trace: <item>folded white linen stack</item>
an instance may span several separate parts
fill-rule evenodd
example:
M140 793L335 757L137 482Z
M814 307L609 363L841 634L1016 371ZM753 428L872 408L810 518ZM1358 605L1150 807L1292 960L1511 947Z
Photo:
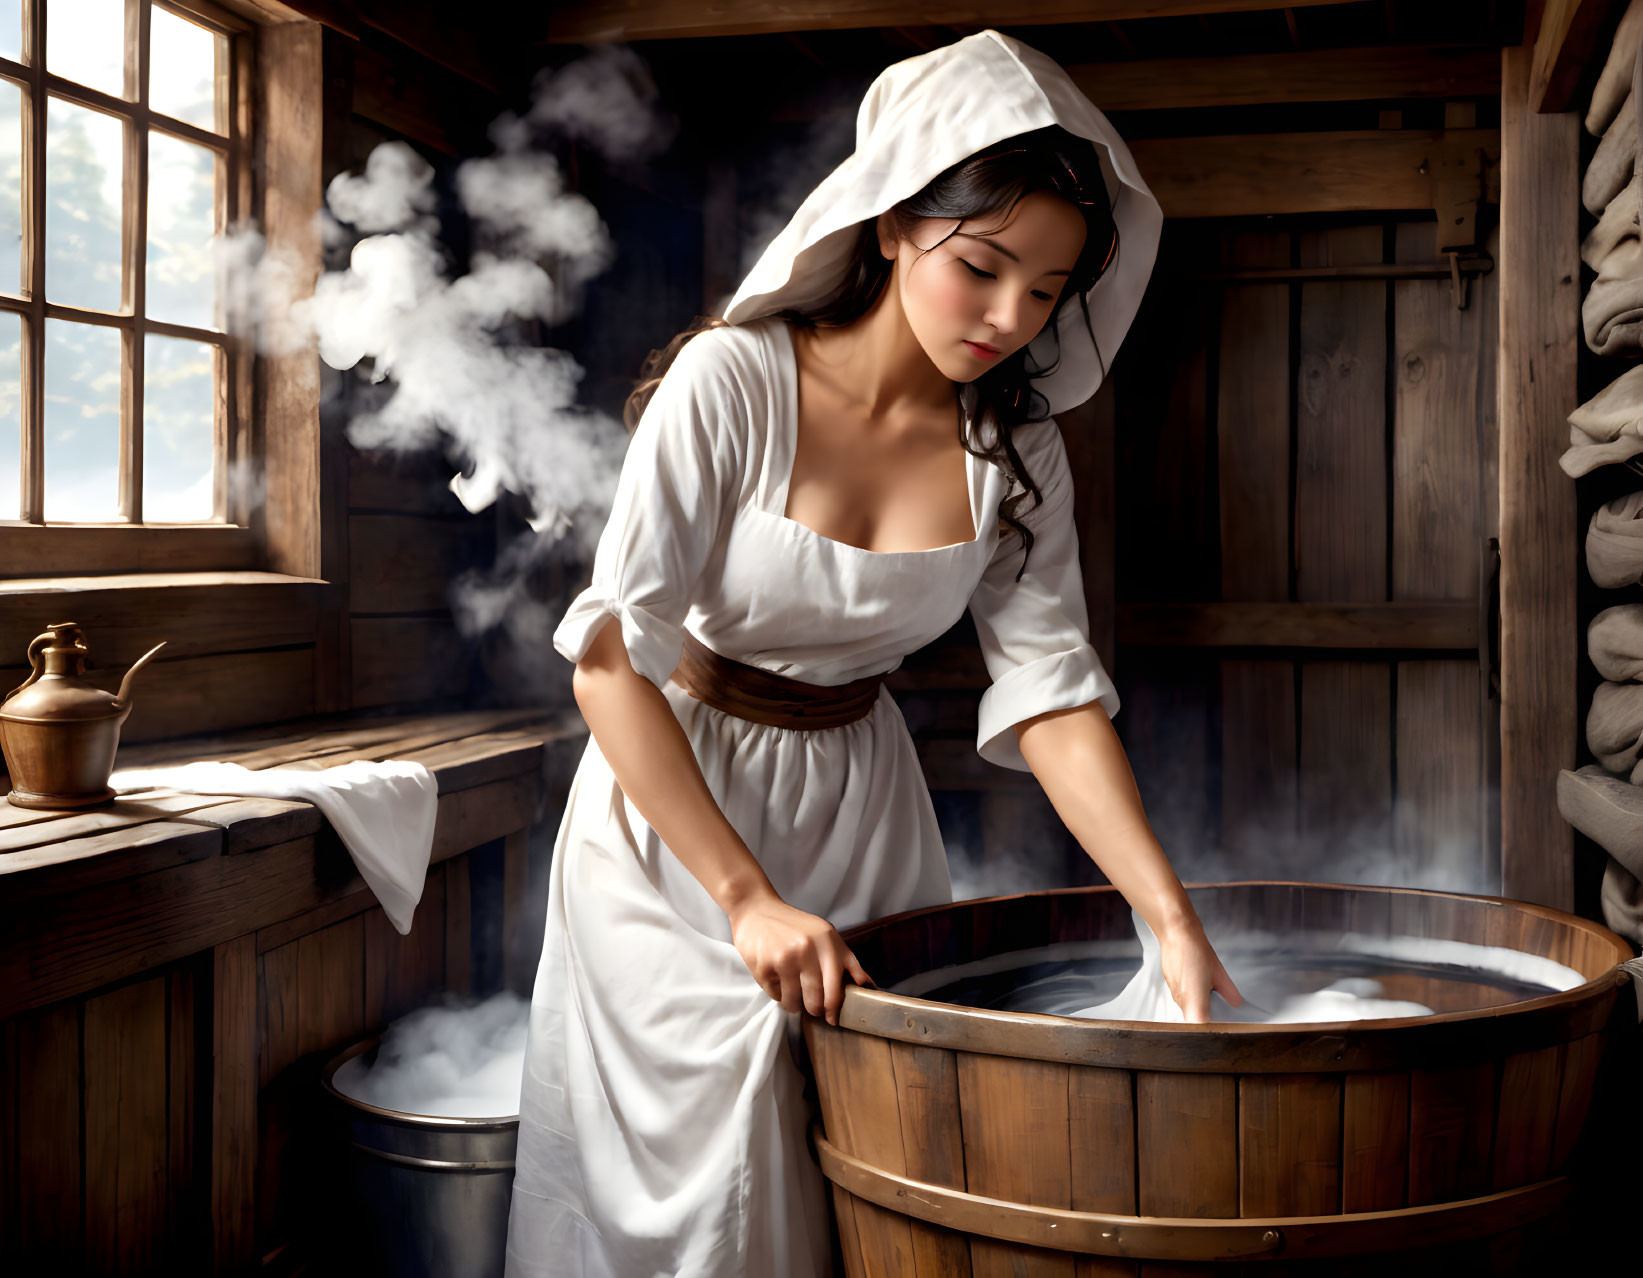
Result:
M1560 457L1560 466L1572 478L1578 478L1603 465L1625 461L1643 451L1643 364L1621 375L1569 414L1570 446Z
M1632 0L1614 32L1610 50L1595 86L1585 122L1586 130L1594 136L1602 136L1618 115L1632 86L1634 61L1639 44L1643 41L1643 0Z
M1643 103L1643 61L1639 58L1640 7L1635 2L1629 9L1605 67L1586 124L1603 135L1583 175L1581 197L1585 209L1600 219L1581 245L1581 256L1597 274L1581 305L1583 335L1589 348L1601 356L1631 355L1643 348L1643 244L1639 231L1638 106Z
M437 782L426 766L409 760L357 761L323 769L273 768L254 770L229 762L199 762L167 767L124 769L114 772L109 783L118 792L162 787L187 793L290 799L311 802L330 821L350 853L359 872L400 934L408 934L426 879L437 812Z

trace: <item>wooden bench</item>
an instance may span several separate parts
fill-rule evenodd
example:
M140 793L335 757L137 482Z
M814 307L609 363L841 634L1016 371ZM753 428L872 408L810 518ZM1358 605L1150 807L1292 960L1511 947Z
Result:
M396 933L326 820L308 803L147 790L78 814L31 811L0 803L0 1152L0 1272L303 1273L303 1229L316 1153L310 1134L317 1071L333 1054L443 991L483 996L505 986L529 995L540 920L524 916L538 889L563 785L587 737L579 717L526 709L392 718L336 718L123 749L120 768L218 758L252 767L324 767L357 759L414 759L438 778L439 806L429 873L409 936Z

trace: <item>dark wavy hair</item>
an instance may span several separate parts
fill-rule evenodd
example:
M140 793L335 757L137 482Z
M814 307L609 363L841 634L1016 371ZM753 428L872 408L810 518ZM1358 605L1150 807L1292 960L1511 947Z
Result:
M1031 383L1052 373L1059 364L1058 312L1066 296L1078 296L1084 324L1095 341L1085 294L1109 268L1118 251L1118 233L1095 145L1054 125L996 142L945 170L915 194L887 211L898 239L908 239L915 224L924 219L961 219L965 223L1007 215L1024 196L1046 190L1071 202L1085 219L1087 233L1083 248L1047 325L1057 340L1057 360L1046 368L1028 368L1029 352L1026 345L976 378L976 422L989 415L998 425L991 444L978 448L959 427L959 442L969 454L989 460L1022 485L999 502L998 517L1023 538L1022 574L1034 537L1019 517L1021 503L1031 496L1034 508L1043 502L1042 494L1023 464L1012 438L1016 427L1048 419L1048 401ZM862 317L873 305L891 275L893 263L880 252L876 218L859 223L854 254L842 281L828 297L803 309L786 309L777 313L784 321L806 327L843 327ZM729 324L723 318L698 316L691 326L648 356L622 412L631 433L660 381L683 345L698 333Z

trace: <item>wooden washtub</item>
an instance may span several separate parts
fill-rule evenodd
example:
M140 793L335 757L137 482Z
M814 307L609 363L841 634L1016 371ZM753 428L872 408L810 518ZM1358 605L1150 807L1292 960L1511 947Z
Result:
M1565 1169L1586 1119L1612 1012L1630 977L1618 968L1632 953L1614 933L1576 916L1508 900L1386 888L1249 882L1190 889L1212 940L1237 926L1291 935L1310 930L1444 938L1523 950L1573 967L1587 983L1546 997L1400 1020L1299 1025L1161 1025L989 1011L850 986L836 1029L807 1016L803 1024L823 1112L815 1147L832 1192L847 1274L904 1276L1219 1274L1278 1269L1260 1262L1318 1260L1303 1273L1376 1272L1397 1258L1440 1255L1452 1274L1489 1272L1491 1253L1511 1252L1509 1231L1554 1215L1571 1196ZM1128 904L1109 887L970 901L874 921L845 936L880 987L981 958L1051 943L1133 936ZM1406 985L1398 995L1442 1007Z

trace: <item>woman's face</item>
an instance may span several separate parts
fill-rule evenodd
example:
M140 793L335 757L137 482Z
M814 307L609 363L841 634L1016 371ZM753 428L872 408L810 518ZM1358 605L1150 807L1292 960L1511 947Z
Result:
M1087 233L1084 219L1072 205L1055 194L1040 190L1020 199L1001 222L995 218L978 221L927 218L914 226L910 238L895 242L886 217L879 220L880 250L895 261L901 306L914 335L937 368L953 382L969 382L1035 339L1060 302L1063 286L1082 249Z

